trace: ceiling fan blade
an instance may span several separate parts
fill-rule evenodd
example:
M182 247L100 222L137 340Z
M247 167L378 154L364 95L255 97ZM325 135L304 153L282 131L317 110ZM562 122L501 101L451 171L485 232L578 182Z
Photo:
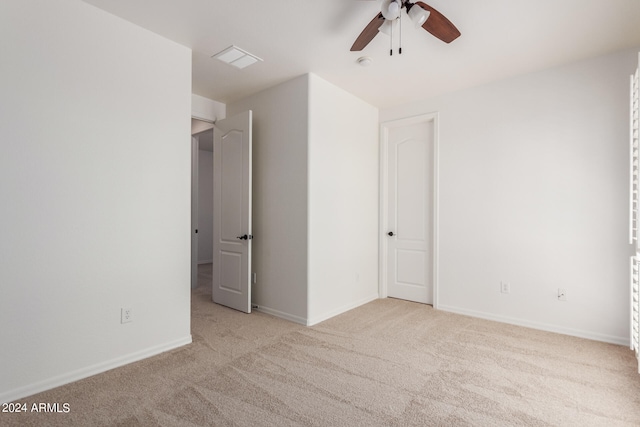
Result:
M437 38L446 43L450 43L461 35L460 31L442 14L432 7L421 1L417 1L415 4L430 12L430 15L422 27L423 28Z
M384 21L384 16L383 18L382 13L378 13L368 25L364 29L355 41L352 46L350 50L353 51L360 51L369 44L374 37L378 34L378 30Z

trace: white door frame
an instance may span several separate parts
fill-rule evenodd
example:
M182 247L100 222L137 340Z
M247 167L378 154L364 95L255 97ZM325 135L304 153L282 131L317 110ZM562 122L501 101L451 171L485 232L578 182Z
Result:
M433 306L436 310L439 304L438 299L439 282L438 277L439 253L439 202L439 133L438 129L439 121L438 113L436 112L383 122L380 126L380 194L379 265L379 292L380 298L387 298L388 294L387 271L388 256L387 251L388 241L386 234L389 228L387 208L388 202L388 149L389 129L403 126L433 122L433 163L432 167L433 191L433 210L432 214L433 240L432 244L433 256L431 269L433 285Z
M198 286L197 272L198 260L198 233L194 230L198 230L199 203L199 135L208 130L213 128L213 121L206 119L193 116L191 118L211 124L211 128L207 129L204 128L196 132L191 134L191 219L190 235L191 243L191 260L190 288L193 289Z
M197 236L198 223L199 197L198 199L199 187L199 139L197 135L192 135L191 139L192 143L191 164L192 168L191 173L191 289L197 288L198 245L198 234Z

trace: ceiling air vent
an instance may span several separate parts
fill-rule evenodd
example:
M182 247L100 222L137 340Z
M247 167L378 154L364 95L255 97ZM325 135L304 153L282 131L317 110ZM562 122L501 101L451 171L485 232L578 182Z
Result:
M213 55L212 57L220 60L226 63L241 69L253 64L259 61L263 61L262 59L241 49L233 45L220 52Z

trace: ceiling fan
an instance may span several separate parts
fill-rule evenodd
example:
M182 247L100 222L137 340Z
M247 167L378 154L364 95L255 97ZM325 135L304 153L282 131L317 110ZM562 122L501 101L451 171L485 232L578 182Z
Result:
M352 45L350 51L360 51L369 44L378 33L381 32L388 34L392 33L395 21L400 21L401 13L403 8L417 27L420 26L434 36L446 43L450 43L461 35L460 31L443 15L432 7L421 1L413 2L406 0L383 0L381 10L364 29Z

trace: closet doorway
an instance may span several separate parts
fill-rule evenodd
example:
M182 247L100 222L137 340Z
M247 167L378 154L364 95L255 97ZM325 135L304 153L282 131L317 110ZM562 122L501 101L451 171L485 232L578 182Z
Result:
M438 114L428 114L381 123L381 198L380 297L393 297L432 305L437 309L438 281L437 267L438 263L438 129Z

